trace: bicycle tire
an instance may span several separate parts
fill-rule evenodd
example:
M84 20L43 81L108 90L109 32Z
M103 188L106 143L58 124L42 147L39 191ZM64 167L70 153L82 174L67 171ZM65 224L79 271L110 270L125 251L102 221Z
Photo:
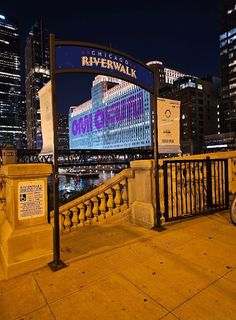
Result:
M235 195L231 203L230 210L230 218L233 224L236 225L236 197Z

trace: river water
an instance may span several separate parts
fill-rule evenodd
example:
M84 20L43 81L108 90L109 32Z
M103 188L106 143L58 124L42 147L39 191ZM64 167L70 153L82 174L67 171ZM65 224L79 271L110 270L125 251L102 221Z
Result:
M99 173L99 177L89 178L82 178L78 176L75 176L59 175L59 199L60 203L64 203L69 201L88 192L93 189L100 185L104 182L113 177L116 174L112 171L106 172L105 171Z

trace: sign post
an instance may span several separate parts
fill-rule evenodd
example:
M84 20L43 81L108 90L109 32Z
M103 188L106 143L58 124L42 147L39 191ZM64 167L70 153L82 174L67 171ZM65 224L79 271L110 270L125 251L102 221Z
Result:
M59 183L58 172L58 151L57 142L58 144L57 137L57 121L56 98L56 92L55 69L55 38L54 34L50 34L50 56L51 78L51 87L52 101L53 135L53 190L54 212L54 218L53 241L53 261L48 264L52 271L56 271L61 269L66 266L64 262L60 260L60 239L59 216L59 191L58 187Z
M154 174L155 180L154 178L155 184L155 202L154 207L155 211L154 220L154 225L153 229L159 231L163 231L164 229L161 225L160 199L159 186L160 181L159 180L159 161L158 140L158 124L157 103L158 88L157 85L158 71L157 66L156 64L149 66L152 68L153 72L153 80L154 86L152 95L151 110L152 135L152 142L154 157ZM153 121L152 118L152 114L153 116Z

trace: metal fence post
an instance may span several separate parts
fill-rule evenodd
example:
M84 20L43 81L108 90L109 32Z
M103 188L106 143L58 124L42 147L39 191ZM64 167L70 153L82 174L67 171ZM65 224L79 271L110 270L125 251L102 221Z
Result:
M211 164L211 160L208 156L206 159L206 170L207 186L207 209L212 209L212 177Z
M165 161L163 161L163 168L164 184L164 208L165 212L164 213L165 219L167 222L169 218L169 214L168 199L168 163Z
M228 159L225 159L224 161L224 165L225 173L224 171L225 179L225 208L228 209L229 207L229 187L228 172Z

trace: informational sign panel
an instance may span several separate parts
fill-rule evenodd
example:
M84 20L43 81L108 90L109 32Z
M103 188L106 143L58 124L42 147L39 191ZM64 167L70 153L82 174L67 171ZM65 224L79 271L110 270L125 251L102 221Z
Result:
M45 215L46 210L46 201L44 181L42 180L30 180L28 181L23 181L18 183L18 219L21 220L40 217Z
M93 72L99 74L108 74L111 76L117 77L135 84L147 90L152 92L154 87L153 80L153 74L149 68L143 64L129 58L110 49L110 51L100 48L76 45L57 45L55 49L55 56L56 72L63 70L77 70L77 72Z
M181 151L180 148L180 101L161 98L157 98L158 125L158 145L159 153L178 153Z
M38 93L40 101L40 110L41 122L42 138L43 144L42 149L40 155L49 155L53 153L53 125L52 104L51 83L51 81L49 81L46 85L39 90Z

